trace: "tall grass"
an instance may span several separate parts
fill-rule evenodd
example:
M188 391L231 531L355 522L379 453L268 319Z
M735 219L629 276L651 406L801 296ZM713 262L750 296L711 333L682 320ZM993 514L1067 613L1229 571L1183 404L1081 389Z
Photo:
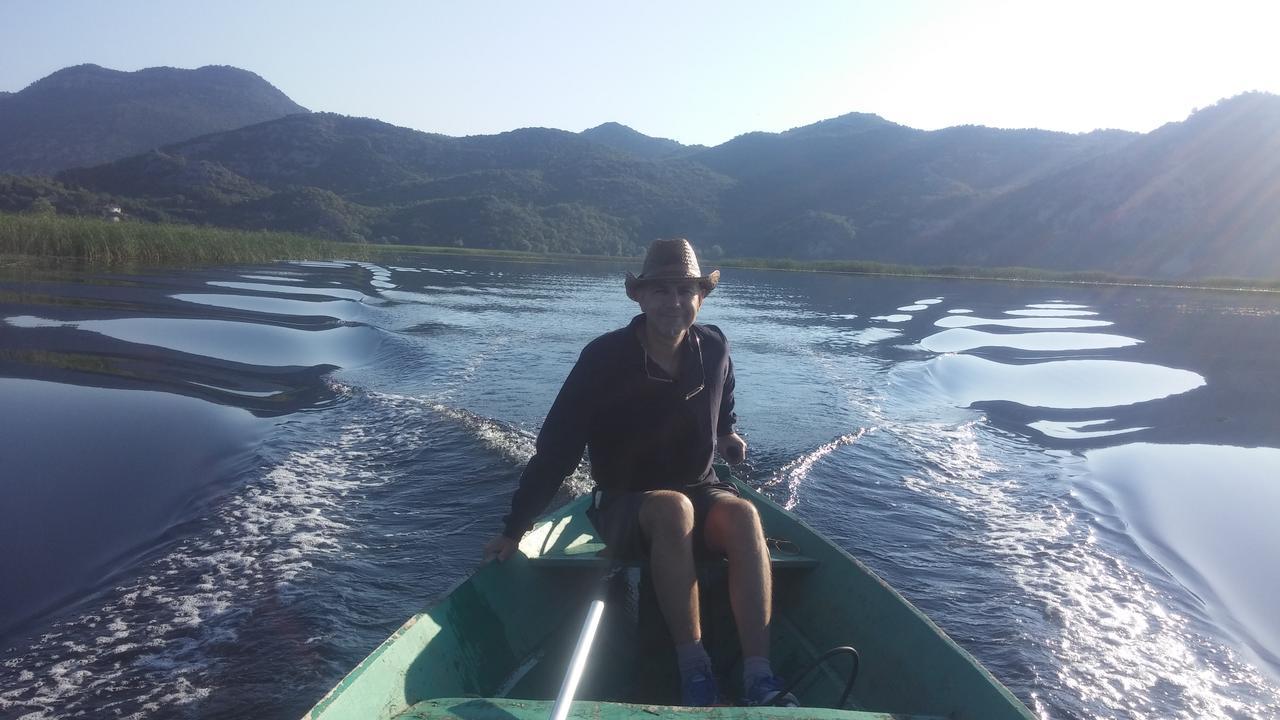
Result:
M187 265L251 263L293 259L365 258L365 246L341 243L290 233L250 231L133 221L114 222L106 220L50 215L21 215L0 213L0 254L66 259L93 265Z
M266 231L250 231L131 221L122 222L52 215L21 215L0 213L0 254L52 259L66 259L92 265L135 266L257 263L278 260L366 259L415 253L490 257L516 261L551 262L567 260L628 261L639 263L639 258L447 247L367 245L337 242L298 234ZM989 268L953 266L914 266L862 261L823 260L807 261L779 258L725 258L711 266L903 276L1071 283L1145 285L1215 289L1280 291L1280 280L1213 278L1198 280L1157 280L1090 271L1067 272L1017 267Z

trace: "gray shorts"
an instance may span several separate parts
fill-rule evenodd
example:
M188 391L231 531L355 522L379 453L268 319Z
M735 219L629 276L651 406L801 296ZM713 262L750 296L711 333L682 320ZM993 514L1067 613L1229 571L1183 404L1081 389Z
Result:
M592 503L587 512L588 517L606 546L606 555L621 561L628 561L648 558L648 543L640 524L639 514L642 504L651 491L608 493L597 489L593 494ZM714 502L719 499L729 497L737 498L741 495L733 484L716 481L689 487L681 491L690 499L694 509L694 523L693 540L695 556L706 556L711 554L704 537L703 530L707 513Z

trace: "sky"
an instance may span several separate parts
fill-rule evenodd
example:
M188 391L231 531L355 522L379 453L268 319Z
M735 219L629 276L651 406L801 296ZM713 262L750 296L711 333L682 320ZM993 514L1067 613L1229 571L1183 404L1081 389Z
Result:
M86 62L125 71L157 66L231 65L254 71L308 109L376 118L393 124L451 135L489 134L532 125L578 131L612 120L653 136L712 146L751 131L777 132L851 112L872 112L897 123L928 130L964 124L1085 132L1102 127L1146 132L1220 100L1252 89L1280 94L1280 2L1111 0L950 2L927 0L775 2L705 0L626 2L549 0L545 2L276 1L0 0L0 91L16 91L61 68Z

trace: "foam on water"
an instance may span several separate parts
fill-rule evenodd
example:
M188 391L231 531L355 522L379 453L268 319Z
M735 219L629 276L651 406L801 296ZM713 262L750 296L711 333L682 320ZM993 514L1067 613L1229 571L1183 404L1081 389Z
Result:
M886 341L901 336L901 331L895 329L875 327L871 327L852 333L849 338L853 345L869 345Z
M793 510L796 505L800 488L809 475L815 464L838 449L853 444L862 438L867 432L873 432L875 428L861 428L854 432L841 435L788 462L762 484L767 488L780 488L784 490L786 497L783 504L786 509Z
M1045 614L1019 632L1020 642L1042 646L1059 661L1045 672L1033 699L1042 717L1074 707L1081 717L1247 717L1262 708L1280 708L1264 677L1190 618L1165 585L1125 563L1127 537L1106 530L1060 480L1036 487L1046 479L1021 467L1003 465L990 452L993 442L979 422L955 426L889 426L884 430L907 444L921 461L919 474L903 477L904 486L917 494L939 500L958 516L982 523L983 557L970 556L968 561L1014 579L1028 598L1034 600Z
M376 296L355 290L332 287L306 287L286 286L264 283L248 283L232 281L208 281L208 286L251 292L294 295L320 296L338 300L345 300L375 304L379 301Z
M199 522L201 530L157 554L137 577L109 589L87 609L57 622L26 648L6 653L5 669L18 677L0 689L0 712L36 718L89 715L134 718L148 717L203 700L210 693L205 677L215 663L217 646L236 641L250 608L266 599L287 604L292 582L319 556L338 552L348 527L344 520L344 498L356 488L379 481L366 466L366 447L379 441L365 426L346 427L335 441L294 450ZM81 641L86 630L96 631L91 644Z
M536 435L463 409L457 408L434 402L424 401L432 411L451 419L465 427L489 448L501 454L515 465L523 465L535 454ZM594 484L590 477L589 464L583 462L565 482L565 487L574 497L590 491Z

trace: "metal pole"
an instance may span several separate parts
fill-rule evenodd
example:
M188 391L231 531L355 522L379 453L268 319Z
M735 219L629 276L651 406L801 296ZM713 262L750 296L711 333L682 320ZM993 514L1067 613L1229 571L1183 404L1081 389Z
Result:
M582 627L578 641L571 660L569 668L550 716L551 720L564 720L567 716L587 661L605 604L603 600L593 600L589 608L586 620Z

